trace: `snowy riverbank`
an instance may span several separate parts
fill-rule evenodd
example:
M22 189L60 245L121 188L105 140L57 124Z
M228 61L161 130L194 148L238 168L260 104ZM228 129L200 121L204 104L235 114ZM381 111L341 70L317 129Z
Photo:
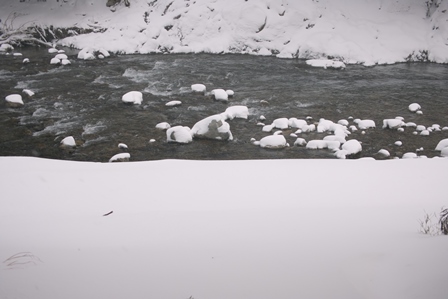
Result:
M58 44L80 48L90 47L103 48L112 52L135 53L170 52L246 53L260 55L274 55L284 58L320 58L330 56L348 63L361 63L368 65L418 60L448 63L448 1L439 0L433 1L402 0L390 2L380 0L370 1L347 0L324 1L274 1L270 0L252 1L232 1L133 0L129 8L122 3L112 9L106 7L105 3L88 0L77 0L37 2L32 0L24 2L7 0L0 3L0 16L3 26L14 28L36 25L40 29L52 27L56 36L59 28L84 28L92 33L76 35L59 40ZM15 12L17 17L11 17Z
M108 164L71 162L28 158L0 158L0 177L3 195L0 204L0 298L188 298L270 299L275 298L385 298L405 299L420 298L445 299L448 289L445 280L448 274L446 259L448 240L446 236L419 235L419 221L425 213L438 212L446 204L445 187L447 159L420 159L385 161L296 160L208 162L167 160L163 161Z

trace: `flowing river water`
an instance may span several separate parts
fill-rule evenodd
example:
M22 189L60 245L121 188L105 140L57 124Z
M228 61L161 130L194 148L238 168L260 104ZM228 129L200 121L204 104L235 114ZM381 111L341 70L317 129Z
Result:
M428 136L415 135L414 128L406 127L404 132L382 128L382 120L402 116L405 122L411 122L428 127L433 125L448 126L448 65L425 63L410 63L370 67L350 65L344 70L325 69L308 66L303 60L230 54L226 55L194 54L115 55L101 60L76 60L76 50L66 49L72 64L67 66L50 65L51 54L45 49L27 48L20 50L23 56L0 55L0 98L29 89L36 93L33 97L24 96L25 105L20 108L9 108L5 100L0 101L0 156L34 156L57 159L105 162L112 156L120 152L119 143L127 144L132 161L167 159L212 159L216 160L237 159L267 159L334 158L332 150L313 150L293 145L296 138L289 135L297 130L284 130L283 133L291 146L282 150L264 149L251 143L251 138L258 140L271 133L262 132L258 117L263 116L267 125L277 118L301 118L312 117L311 123L323 118L336 122L341 119L370 119L375 121L376 128L353 132L347 139L356 139L362 142L363 149L359 157L372 157L381 149L386 149L396 158L409 151L430 157L440 155L434 149L439 140L448 138L448 130L433 132ZM191 127L198 121L208 116L223 112L228 106L243 105L249 108L249 118L228 120L235 140L223 141L195 139L191 144L167 143L166 132L155 127L160 122ZM210 95L193 93L190 86L196 83L206 84L208 91L217 88L232 89L236 94L226 103L215 101ZM141 91L144 99L141 105L126 105L121 100L122 95L132 90ZM67 136L74 136L78 146L69 150L60 148L60 141ZM321 139L329 133L311 133L297 134L306 140ZM410 112L407 105L418 102L422 107L423 115ZM181 106L167 107L166 102L177 100L182 102ZM24 57L30 58L30 64L21 63ZM396 140L402 141L402 146L393 145Z

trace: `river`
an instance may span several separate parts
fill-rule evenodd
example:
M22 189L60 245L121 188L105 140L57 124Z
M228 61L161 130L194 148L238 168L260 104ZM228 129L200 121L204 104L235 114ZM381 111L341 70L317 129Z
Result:
M47 158L81 161L107 162L111 156L121 152L118 143L126 143L132 161L167 159L195 159L199 160L335 158L331 150L313 150L293 145L296 138L289 135L296 130L285 130L283 133L291 146L281 150L264 149L251 143L251 138L258 140L270 133L262 132L258 117L263 116L267 125L277 118L309 118L309 122L318 122L320 118L332 120L373 119L377 128L353 132L348 138L362 141L363 150L359 157L372 157L381 149L387 149L393 157L400 157L408 151L431 157L439 155L434 149L440 139L448 138L448 131L433 132L428 136L413 135L414 129L406 126L404 133L382 128L382 120L402 116L405 121L428 127L433 125L448 126L448 65L425 63L408 63L370 67L350 65L344 70L324 69L309 66L302 60L231 54L222 55L194 54L113 55L107 59L87 61L76 59L76 50L65 49L72 64L67 66L50 65L50 59L55 55L40 47L19 49L24 56L0 55L0 96L4 99L8 95L29 89L36 93L31 97L24 96L25 106L11 109L4 100L0 101L0 156L35 156ZM154 127L160 122L191 127L199 120L211 115L223 112L232 105L243 105L249 108L249 119L235 119L229 121L234 141L196 140L189 144L167 143L166 132ZM209 95L193 93L190 86L196 83L206 84L208 92L215 88L231 89L236 93L227 103L216 101ZM131 90L142 91L144 99L142 105L126 105L121 100L122 95ZM67 136L73 136L79 145L69 150L60 148L60 141ZM327 133L297 133L305 140L322 139ZM422 107L423 115L410 112L407 105L418 102ZM182 102L181 106L167 107L166 102L177 100ZM30 58L30 64L21 63L24 57ZM396 140L403 141L403 146L393 145Z

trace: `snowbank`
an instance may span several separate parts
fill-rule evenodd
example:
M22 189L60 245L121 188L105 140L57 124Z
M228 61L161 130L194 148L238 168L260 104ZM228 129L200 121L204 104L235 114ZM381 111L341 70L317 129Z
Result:
M72 29L72 36L57 41L59 45L72 46L82 49L91 48L123 53L205 52L212 53L246 53L258 55L273 55L283 58L300 58L339 61L343 63L362 63L366 65L382 64L418 60L425 60L443 63L448 62L448 24L448 1L426 1L404 0L393 1L323 0L319 1L297 0L273 1L269 0L249 1L232 0L222 1L197 0L192 2L181 0L133 0L130 7L121 4L111 10L101 1L77 0L36 2L32 1L22 2L11 0L3 0L0 5L0 19L7 23L10 13L19 12L13 23L16 28L23 24L37 25L41 28L82 28L77 32ZM79 31L88 32L82 35Z
M235 161L218 162L206 161L165 161L121 163L91 163L60 161L31 158L8 158L0 157L2 191L0 206L0 297L5 298L155 298L228 298L243 299L300 298L344 298L445 299L448 292L446 258L448 243L447 236L420 235L418 220L446 205L446 183L448 159L416 159L384 161L293 160ZM418 188L411 186L418 175Z

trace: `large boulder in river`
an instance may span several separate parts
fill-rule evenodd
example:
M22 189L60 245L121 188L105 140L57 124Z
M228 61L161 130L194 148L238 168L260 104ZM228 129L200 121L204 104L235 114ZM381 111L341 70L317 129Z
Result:
M230 125L226 122L222 114L216 114L218 115L213 115L206 118L196 123L191 130L192 137L220 140L233 140L233 136L230 130Z

